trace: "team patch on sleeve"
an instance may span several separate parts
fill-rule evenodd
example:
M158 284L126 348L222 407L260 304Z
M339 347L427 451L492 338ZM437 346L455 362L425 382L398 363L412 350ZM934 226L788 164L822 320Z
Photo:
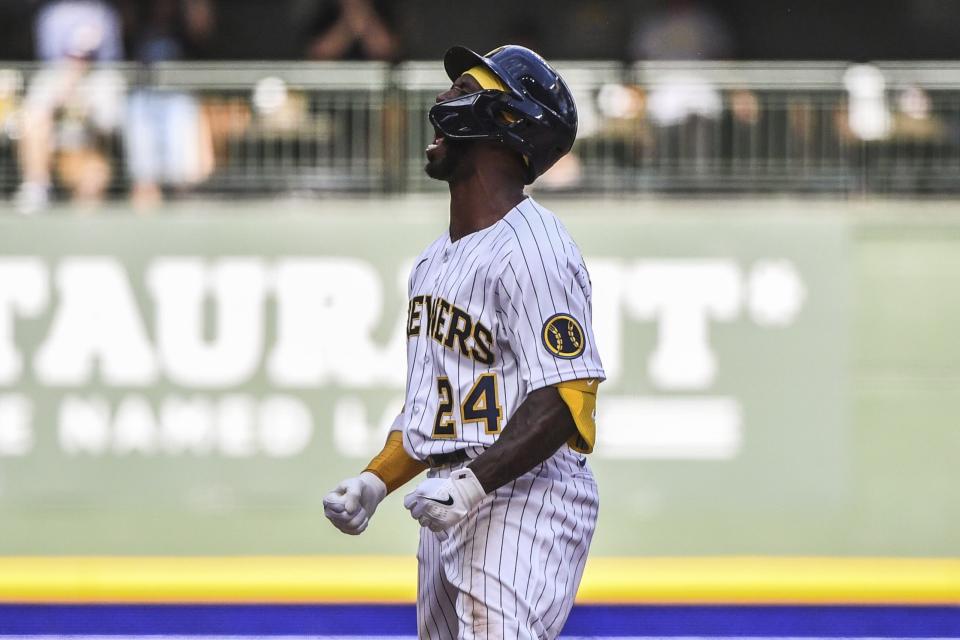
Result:
M542 330L542 341L547 350L557 358L572 359L581 355L585 347L585 334L579 322L571 316L566 314L556 314L548 319L545 323Z

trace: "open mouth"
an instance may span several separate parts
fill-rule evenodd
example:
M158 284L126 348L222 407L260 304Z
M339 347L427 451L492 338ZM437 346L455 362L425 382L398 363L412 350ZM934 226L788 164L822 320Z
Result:
M444 136L440 135L437 135L433 142L428 145L425 150L428 153L437 149L443 144L444 140Z

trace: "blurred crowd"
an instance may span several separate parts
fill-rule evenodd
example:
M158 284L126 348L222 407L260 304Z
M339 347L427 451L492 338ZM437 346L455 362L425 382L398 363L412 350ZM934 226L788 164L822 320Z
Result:
M34 27L36 57L44 68L32 76L21 106L18 130L18 158L22 180L14 200L21 213L32 214L49 205L55 177L76 204L90 206L101 202L113 176L108 140L121 134L131 201L137 210L148 210L162 201L164 192L182 190L203 180L212 170L211 145L196 96L181 91L161 90L150 87L149 68L159 63L202 58L218 23L216 5L210 0L46 0L36 8ZM393 60L398 55L398 39L389 26L389 2L374 0L341 0L321 3L314 15L304 51L305 58L320 60L368 59ZM142 81L129 86L128 77L109 64L127 60L139 63ZM0 93L13 94L15 81L0 79Z
M151 72L163 63L209 59L227 5L216 0L40 0L32 13L35 56L42 66L25 81L13 72L0 70L0 134L13 138L20 183L13 197L18 210L28 215L46 209L55 191L91 210L120 182L137 211L152 211L167 197L186 192L208 180L226 156L226 141L249 129L258 112L266 130L290 133L300 152L324 136L353 135L353 139L330 143L344 154L359 146L358 138L379 126L384 139L404 126L405 116L393 102L383 105L379 124L369 114L349 113L335 123L305 97L289 91L280 78L264 77L241 103L213 99L199 91L158 87ZM852 65L844 77L845 100L825 110L815 97L785 101L750 86L719 86L712 76L683 61L724 60L735 56L735 38L728 19L711 4L689 0L667 0L629 25L624 56L629 61L673 61L681 63L672 71L668 65L654 77L613 78L575 90L581 110L581 138L594 144L580 147L541 181L546 187L575 188L585 180L582 160L594 149L629 169L656 160L660 167L686 162L705 176L714 159L789 162L831 153L849 141L904 141L937 144L954 135L959 124L935 116L931 95L917 85L899 88L891 101L882 73L868 64ZM302 0L304 23L297 45L304 59L398 61L404 57L395 3L390 0ZM509 29L511 42L541 49L542 22L520 13Z

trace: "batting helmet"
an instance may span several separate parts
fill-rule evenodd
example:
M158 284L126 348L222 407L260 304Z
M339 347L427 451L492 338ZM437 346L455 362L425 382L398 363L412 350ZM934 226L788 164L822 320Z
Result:
M444 57L445 72L454 81L466 71L477 66L486 67L502 81L509 91L485 90L438 103L429 110L429 121L447 138L453 140L488 140L500 142L521 154L526 159L527 185L546 171L571 149L577 132L577 111L572 95L562 78L541 56L522 46L506 45L482 56L465 47L456 46L448 50Z

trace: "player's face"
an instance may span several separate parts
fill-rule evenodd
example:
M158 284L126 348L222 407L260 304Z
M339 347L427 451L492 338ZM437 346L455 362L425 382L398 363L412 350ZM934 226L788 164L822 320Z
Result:
M462 169L471 146L470 142L446 140L439 131L435 131L435 140L425 148L427 163L425 170L429 177L439 180L448 181L454 178L458 169ZM484 90L472 76L462 74L452 85L449 89L437 95L436 102L441 102Z

